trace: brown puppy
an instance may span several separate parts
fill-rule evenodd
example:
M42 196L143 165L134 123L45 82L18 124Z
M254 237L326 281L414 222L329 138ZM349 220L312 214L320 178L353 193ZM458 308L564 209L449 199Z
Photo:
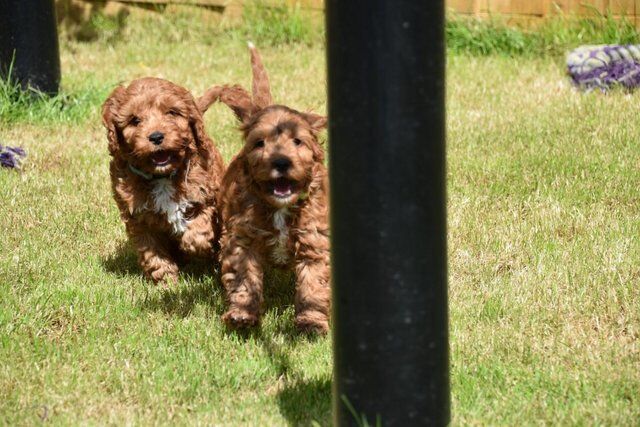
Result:
M113 193L128 235L138 251L139 262L146 276L157 282L176 282L178 273L177 262L182 255L203 257L214 259L219 237L219 209L220 185L224 169L222 157L204 130L202 115L192 96L187 90L168 81L156 78L144 78L133 81L128 87L117 87L103 105L103 122L107 130L109 151L111 155L110 170Z
M328 173L323 163L324 155L318 140L318 134L326 125L326 117L300 112L284 106L272 104L267 76L256 49L250 44L253 74L253 98L240 86L219 86L209 89L198 102L204 110L213 101L218 99L230 107L241 122L245 145L229 166L223 180L223 228L221 242L222 281L227 293L229 308L222 318L231 327L253 326L259 322L263 297L263 272L267 265L290 269L296 273L295 324L301 330L326 333L329 327L330 289L328 206Z

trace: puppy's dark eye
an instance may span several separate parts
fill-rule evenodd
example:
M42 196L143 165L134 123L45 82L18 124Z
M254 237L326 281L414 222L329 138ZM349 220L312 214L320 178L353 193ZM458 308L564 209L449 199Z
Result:
M180 115L179 111L172 109L168 111L167 114L173 116L180 116Z
M303 142L298 138L294 138L294 140L293 140L295 145L298 146Z
M254 149L263 148L265 144L264 145L264 140L259 140L255 142L253 146Z
M137 126L139 125L141 121L138 117L135 116L130 119L129 124L133 126Z

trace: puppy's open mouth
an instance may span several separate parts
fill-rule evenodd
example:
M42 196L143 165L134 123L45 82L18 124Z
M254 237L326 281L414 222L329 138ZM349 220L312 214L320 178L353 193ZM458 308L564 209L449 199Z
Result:
M172 160L173 156L170 152L166 151L158 151L156 152L155 152L150 156L151 160L156 167L160 167L168 165Z
M291 196L296 190L297 184L295 181L282 177L273 180L270 184L270 188L273 195L278 198L287 198Z

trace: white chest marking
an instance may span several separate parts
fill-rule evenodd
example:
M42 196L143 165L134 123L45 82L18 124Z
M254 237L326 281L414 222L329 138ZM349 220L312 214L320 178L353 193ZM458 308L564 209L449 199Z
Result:
M168 221L172 227L174 234L180 235L185 232L187 224L186 211L191 205L187 200L181 200L177 202L174 199L175 189L172 183L169 179L159 179L153 182L153 186L151 190L151 194L154 204L154 210L158 213L165 214Z
M286 217L290 214L286 207L276 211L273 216L273 225L278 233L269 241L272 246L272 252L271 254L273 261L279 264L286 264L289 260L288 242L289 236L289 230L286 223Z

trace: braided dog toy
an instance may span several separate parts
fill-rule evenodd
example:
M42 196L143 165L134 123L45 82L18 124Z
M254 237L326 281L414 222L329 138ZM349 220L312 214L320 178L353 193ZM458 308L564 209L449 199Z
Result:
M22 161L26 155L25 150L19 147L14 147L4 146L0 145L0 165L3 167L18 169L20 168Z
M640 45L586 45L578 48L568 53L567 58L568 73L575 85L579 88L589 91L595 89L605 91L614 86L619 86L629 90L640 86Z

